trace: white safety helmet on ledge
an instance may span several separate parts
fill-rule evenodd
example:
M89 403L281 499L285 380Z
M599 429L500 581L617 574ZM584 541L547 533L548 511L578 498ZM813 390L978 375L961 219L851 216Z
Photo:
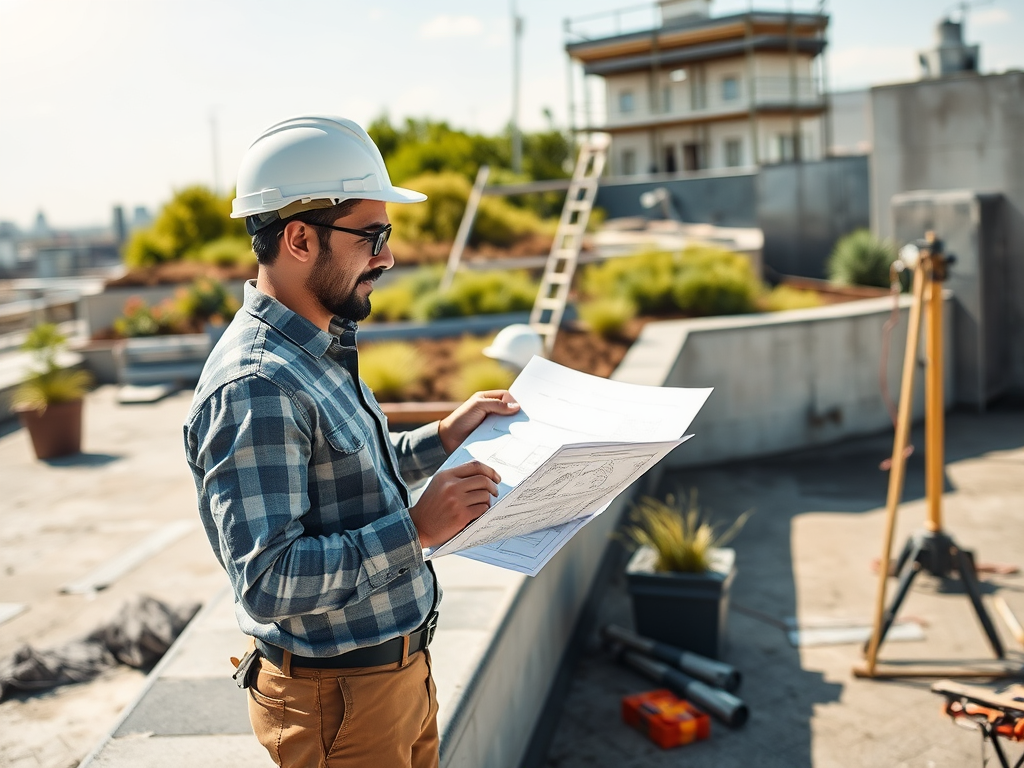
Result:
M501 330L495 337L491 344L483 350L483 354L520 371L527 365L532 357L543 355L543 342L540 334L527 324L513 324Z
M246 218L247 229L252 234L276 220L308 210L333 206L346 199L363 199L400 203L414 203L427 199L422 193L393 186L380 151L363 128L351 120L326 115L290 118L266 129L250 146L243 158L237 177L236 196L232 202L232 218Z

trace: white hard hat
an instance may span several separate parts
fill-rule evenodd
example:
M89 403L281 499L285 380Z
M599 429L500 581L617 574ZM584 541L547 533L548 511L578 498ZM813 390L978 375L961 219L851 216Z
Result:
M363 199L400 203L412 203L426 200L426 195L392 185L381 153L367 133L355 122L340 117L308 116L288 119L266 129L250 146L243 158L237 177L236 196L232 202L232 218L257 217L249 222L250 233L275 220L309 209L334 205L346 199Z
M502 329L496 336L490 345L483 350L483 354L496 360L513 366L521 370L526 367L533 356L542 354L543 344L540 334L527 324L513 324Z

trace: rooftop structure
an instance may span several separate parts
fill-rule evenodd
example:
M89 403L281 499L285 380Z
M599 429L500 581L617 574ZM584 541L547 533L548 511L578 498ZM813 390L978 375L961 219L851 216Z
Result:
M963 40L963 23L944 18L936 25L935 34L936 43L935 48L919 53L922 79L941 77L963 72L979 72L980 45L966 45Z
M821 158L828 145L824 67L820 55L825 48L829 17L821 13L758 11L711 17L709 0L660 0L651 10L647 27L628 32L590 33L606 19L598 16L566 21L566 51L586 76L597 76L604 80L606 112L604 121L591 115L586 80L583 87L584 123L578 130L607 132L612 135L611 174L626 176L650 173L677 173ZM571 100L576 103L576 90L573 86Z

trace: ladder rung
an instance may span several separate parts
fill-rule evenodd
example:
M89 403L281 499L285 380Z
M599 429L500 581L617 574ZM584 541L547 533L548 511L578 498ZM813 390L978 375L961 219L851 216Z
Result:
M564 272L552 272L554 273L545 274L541 283L556 284L565 284L571 281L572 275Z
M543 336L555 333L557 330L557 326L552 323L535 323L531 326L538 334Z
M538 297L534 303L535 308L546 309L557 309L563 306L563 302L557 298Z

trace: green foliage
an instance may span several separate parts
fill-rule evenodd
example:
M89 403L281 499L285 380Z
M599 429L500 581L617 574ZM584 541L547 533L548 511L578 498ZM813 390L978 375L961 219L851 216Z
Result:
M403 400L408 390L422 379L424 372L422 362L414 346L405 342L394 341L369 345L360 350L359 360L360 376L380 401Z
M134 233L126 247L124 257L126 264L132 267L142 267L185 258L198 258L202 247L206 244L224 237L240 238L245 236L244 220L230 218L230 198L218 196L206 188L196 185L178 191L162 209L151 227Z
M182 318L199 323L211 322L217 324L225 323L231 320L240 307L239 303L221 281L210 278L198 278L186 289L179 291L174 302L174 309Z
M126 301L122 311L122 315L114 320L113 327L118 336L127 338L152 336L179 332L183 318L176 309L174 300L168 299L155 306L151 306L136 295Z
M778 285L762 297L759 302L762 308L767 311L780 311L811 308L821 306L823 302L816 292L808 290L803 290L784 285Z
M454 356L457 362L462 366L477 362L485 358L483 351L486 347L490 345L496 334L491 334L487 336L474 336L466 334L461 338L458 346L455 351Z
M179 289L173 297L151 306L137 296L130 297L124 305L121 316L115 319L113 326L118 336L129 338L181 333L201 332L205 323L223 324L229 321L241 306L221 281L211 278L199 278L186 288Z
M637 310L635 305L627 298L620 296L614 296L586 301L578 307L580 317L594 332L607 339L620 337L628 322L636 317Z
M425 321L445 317L458 317L482 314L499 314L531 310L537 291L537 286L525 271L499 272L472 272L464 271L457 273L450 289L444 294L435 293L436 299L430 301L430 294L417 301L412 312L414 319Z
M453 128L444 121L409 119L395 126L385 114L373 121L367 129L383 155L393 181L419 190L414 180L425 174L451 172L461 176L471 185L480 166L487 164L491 169L489 183L506 183L569 177L575 158L575 149L570 137L555 129L522 134L523 152L522 174L511 173L511 133L490 137ZM518 196L505 200L514 207L529 210L543 218L559 215L564 193L552 192Z
M239 266L256 263L256 258L251 246L251 237L225 236L209 242L200 247L196 257L202 262L223 267Z
M39 324L29 333L21 348L32 356L32 368L14 392L12 403L16 409L45 411L47 405L76 401L82 399L92 383L92 377L87 371L63 367L56 358L67 343L67 337L61 333L56 324Z
M528 310L532 307L537 291L537 286L524 271L502 272L475 272L465 271L457 273L450 290L442 294L439 289L443 268L429 267L420 269L374 292L371 296L374 318L384 320L411 320L424 321L481 314L501 314Z
M440 173L430 173L419 176L407 182L410 187L427 195L427 201L416 205L391 205L388 210L396 239L408 242L450 242L455 239L471 190L471 184L465 177L455 172L447 171ZM502 246L510 244L523 235L544 230L545 226L533 211L516 208L504 200L494 197L484 197L479 206L470 238L471 243L486 242Z
M623 298L634 304L639 312L646 315L656 315L679 311L695 315L743 313L753 311L761 286L746 257L719 248L692 246L679 253L648 251L628 257L610 259L601 264L588 267L581 276L581 291L589 298Z
M689 314L701 316L740 314L754 311L760 287L747 262L738 262L732 265L722 264L709 268L685 270L679 274L673 287L673 297L678 308ZM739 263L747 263L746 269L739 267Z
M460 374L451 386L451 396L457 400L466 400L476 392L495 389L507 389L515 379L515 374L503 367L495 360L485 358L475 362L468 362L462 368Z
M639 503L634 505L631 514L632 523L625 531L626 538L636 545L651 547L657 554L656 570L666 572L702 573L708 570L712 550L728 544L740 531L753 511L746 511L725 531L720 533L715 525L702 518L697 502L697 494L694 490L690 495L688 506L684 498L679 505L671 494L663 501L644 496Z
M883 287L890 287L890 266L897 256L895 248L889 241L877 239L868 229L859 229L848 234L838 241L829 260L827 269L830 281L844 285L861 285Z

